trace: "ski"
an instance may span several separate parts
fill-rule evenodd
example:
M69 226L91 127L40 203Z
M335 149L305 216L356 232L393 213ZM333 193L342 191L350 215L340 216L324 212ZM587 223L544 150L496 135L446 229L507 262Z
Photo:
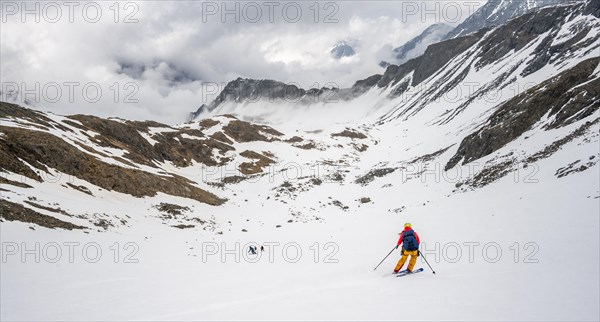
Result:
M415 274L423 271L424 270L422 267L411 272L410 273L406 270L401 271L396 274L396 277L401 277L403 276Z

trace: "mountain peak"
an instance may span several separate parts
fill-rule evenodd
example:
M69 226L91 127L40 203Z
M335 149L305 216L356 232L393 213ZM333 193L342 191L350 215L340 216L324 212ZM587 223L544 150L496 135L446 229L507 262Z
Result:
M356 53L353 47L346 41L338 41L330 51L331 56L336 59L340 59L344 57L350 57L355 55Z

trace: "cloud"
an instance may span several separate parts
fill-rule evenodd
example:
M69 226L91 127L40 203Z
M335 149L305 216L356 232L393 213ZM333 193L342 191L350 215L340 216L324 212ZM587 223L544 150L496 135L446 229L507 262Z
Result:
M272 9L265 3L229 2L225 3L226 9L238 12L223 15L221 2L149 1L118 4L118 11L113 2L93 2L102 9L99 21L90 23L95 6L84 2L76 2L73 15L66 16L69 8L60 3L63 16L56 22L49 22L53 8L44 11L46 4L41 2L38 17L18 13L7 15L13 8L2 2L3 9L0 52L0 76L4 95L16 87L22 102L26 99L36 108L62 114L81 113L137 119L150 119L167 123L181 122L201 104L209 102L227 82L238 77L278 80L307 87L331 85L349 87L357 80L382 71L378 64L386 50L399 45L416 35L427 26L438 21L423 20L420 14L406 15L407 2L277 2ZM351 39L355 55L338 60L329 54L334 43ZM261 18L256 20L256 5L261 8ZM294 12L298 7L302 14L296 19ZM57 90L61 92L59 100L52 96ZM27 1L28 9L35 5Z

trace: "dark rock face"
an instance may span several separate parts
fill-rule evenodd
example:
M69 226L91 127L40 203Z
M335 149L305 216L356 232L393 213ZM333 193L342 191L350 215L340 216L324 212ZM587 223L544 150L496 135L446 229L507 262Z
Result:
M536 57L529 67L524 73L524 76L534 72L545 66L551 55L559 54L561 50L564 51L569 45L577 42L589 32L589 29L581 30L579 34L571 40L564 44L552 48L550 45L557 31L557 21L563 21L574 11L572 7L567 6L563 7L556 7L544 9L538 12L526 14L515 19L509 23L498 28L489 36L481 47L482 51L481 59L475 67L479 67L493 63L513 50L518 51L525 47L534 39L538 36L554 29L554 33L549 35L536 49ZM577 10L582 10L582 6L578 6ZM566 46L566 48L560 48Z
M208 166L214 166L223 165L227 160L223 159L215 160L213 152L217 149L222 154L228 151L233 151L234 147L215 139L200 140L181 137L180 133L176 132L171 133L167 132L154 137L159 137L159 142L154 145L154 150L157 151L164 160L173 162L176 166L183 167L191 165L193 160Z
M270 100L280 99L293 100L299 99L306 94L305 90L294 85L290 85L280 82L272 80L263 80L243 79L239 78L234 81L227 84L222 93L217 99L217 102L221 101L234 101L238 102L247 101L251 102L256 101L261 98L266 98Z
M389 65L379 81L377 82L377 86L381 88L389 86L391 84L395 84L411 72L415 70L418 66L421 60L421 57L418 57L407 62L399 66L397 65Z
M235 81L229 82L215 100L208 105L205 109L211 111L221 104L227 101L241 103L246 102L250 103L257 102L261 99L266 99L270 101L283 100L290 102L296 102L301 100L307 95L307 91L295 85L271 80L258 80L237 78Z
M222 183L225 184L237 184L249 178L245 176L230 176L222 179Z
M155 208L161 212L169 214L173 216L179 216L183 214L185 212L189 212L191 209L188 207L167 203L161 203L153 207Z
M383 75L377 74L369 77L365 79L357 81L353 86L352 85L351 91L354 96L358 96L364 93L374 86L379 82Z
M584 15L592 15L600 18L600 2L596 0L589 0L586 2L586 6L583 12Z
M152 196L159 192L188 198L213 205L220 205L225 201L208 192L193 186L191 182L184 178L176 176L161 176L135 169L126 168L104 162L92 155L82 151L58 137L46 132L0 125L0 130L3 134L0 144L0 170L9 171L40 182L42 181L41 172L49 172L48 167L76 177L108 190L112 190L132 195L136 197ZM96 131L102 133L90 139L102 146L109 146L129 151L129 157L131 161L139 160L142 164L151 164L155 160L175 159L179 157L198 160L205 160L207 165L215 162L209 162L207 156L212 155L212 149L230 150L234 148L212 139L207 141L191 140L179 137L178 143L170 142L168 138L156 137L159 142L151 146L138 132L136 128L141 128L144 124L130 124L84 116L75 116L81 123L71 122L83 129ZM0 114L7 118L12 115L40 119L43 125L34 125L40 127L56 127L61 125L39 113L9 103L0 103ZM102 153L86 146L86 150L96 154ZM125 159L116 160L127 164L134 166ZM24 163L25 161L37 170L33 170ZM166 132L175 135L179 132ZM184 159L181 164L187 163ZM86 145L80 144L82 148Z
M590 79L591 75L600 62L600 58L596 57L582 62L557 76L542 83L504 103L488 120L485 126L463 139L456 154L450 159L445 168L447 171L463 160L463 165L490 154L512 141L528 130L546 114L555 119L547 126L551 128L559 128L590 116L600 108L600 78Z
M473 188L478 188L486 186L493 183L514 171L520 166L519 163L521 162L523 169L527 169L530 164L542 159L547 158L559 150L566 144L589 133L590 128L599 122L600 118L597 118L593 121L589 121L583 124L578 128L569 134L555 141L541 150L531 155L524 160L520 161L512 156L512 152L507 155L500 157L509 158L497 163L491 160L486 163L483 169L474 176L462 182L457 183L456 187L463 190L462 186L469 186ZM564 167L557 169L555 175L559 178L574 173L584 171L595 165L598 161L595 156L591 156L589 162L585 163L578 160Z
M275 161L262 154L253 151L247 150L239 154L242 156L255 161L251 162L244 162L240 164L239 168L241 173L245 175L250 175L259 173L263 171L263 168L267 167L270 165L275 163Z
M419 84L424 80L431 76L445 65L452 59L465 51L472 46L482 38L488 30L484 29L472 35L453 39L431 45L427 49L419 61L418 67L416 68L412 83L413 87Z
M137 131L148 132L148 124L144 124L132 122L123 123L90 116L79 115L71 117L83 123L85 128L91 129L101 134L91 139L98 145L127 150L124 157L134 162L156 167L155 162L171 161L178 166L189 166L193 160L211 166L222 164L213 159L213 150L219 150L222 154L235 148L216 140L205 138L203 132L196 130L175 130L168 132L161 132L151 137L158 142L152 145ZM154 122L151 126L168 128L168 126ZM182 134L187 134L199 138L199 140L186 138Z
M67 186L71 188L81 192L87 194L91 196L93 196L92 192L86 187L81 185L75 185L71 183L67 182Z
M370 171L365 175L355 180L355 183L362 185L366 185L373 181L374 179L378 177L382 177L388 174L392 173L398 169L396 168L382 168L378 169L374 169Z
M86 229L86 227L80 226L60 220L51 216L41 214L29 208L27 208L22 205L18 204L2 199L0 199L0 218L3 218L9 221L17 221L36 224L40 226L52 229L57 228L68 230L79 229Z
M33 188L33 187L29 185L19 181L13 181L0 176L0 184L5 185L7 184L10 185L23 188ZM3 189L0 185L0 191L8 191L4 189ZM0 166L1 168L1 164Z
M43 178L29 167L20 161L18 157L11 152L13 143L4 140L0 140L0 170L4 171L8 170L14 173L19 174L31 179L39 182L43 182Z
M39 182L44 180L42 174L52 168L64 173L72 175L102 188L129 194L137 197L152 196L159 192L193 199L213 205L219 205L225 201L210 193L194 186L192 182L182 177L171 175L163 176L139 170L139 163L158 169L158 163L169 162L179 167L189 167L194 161L209 166L221 166L230 161L230 157L224 157L226 153L234 151L233 142L270 141L278 140L283 134L267 126L257 125L232 118L226 127L207 138L201 130L188 128L172 128L156 122L137 122L109 120L91 116L77 115L61 121L54 121L43 114L12 104L0 102L0 116L19 122L27 122L27 128L0 126L0 171L9 171ZM258 155L250 155L247 150L243 155L253 160L242 166L243 173L250 174L261 172L264 167L274 162L272 154ZM81 131L93 144L86 144L83 140L69 141L45 131L54 128L59 128L64 131ZM102 147L109 147L125 151L122 158L102 152ZM199 122L201 128L211 128L221 122L214 120L206 119ZM92 194L87 188L68 185L68 187L87 193ZM29 187L28 185L4 179L7 184ZM121 165L105 162L100 158L112 158ZM161 129L154 132L153 127Z
M581 160L578 160L565 166L560 168L556 171L555 175L557 178L561 178L572 174L584 171L594 166L598 163L598 159L596 157L596 160L589 159L592 161L585 162L581 162Z
M87 128L99 133L101 135L94 138L96 143L102 146L126 149L128 152L125 157L135 162L153 166L152 160L162 161L164 160L148 141L139 134L136 128L130 124L120 122L87 115L74 115L69 118L79 121L83 125L83 129Z
M44 132L18 128L0 126L0 132L4 133L3 139L0 145L0 154L8 158L2 158L0 165L1 170L23 175L29 178L40 181L39 175L34 172L25 170L26 166L21 159L41 171L47 172L49 167L91 183L102 188L132 195L136 197L153 196L158 192L189 198L212 205L220 205L225 201L210 193L194 186L185 178L173 176L161 176L135 169L125 168L103 162L95 157L83 152L54 135Z
M233 102L241 104L246 103L251 104L266 100L270 102L281 101L293 104L309 104L317 102L335 102L339 99L343 99L347 97L351 94L351 90L347 89L341 92L337 87L331 87L313 88L306 90L294 84L288 84L273 80L261 80L237 78L236 80L229 82L215 100L207 105L203 105L196 111L190 114L190 120L194 120L201 116L203 113L212 111L222 104L228 102Z
M528 67L522 72L521 76L526 76L539 70L549 63L557 63L557 59L565 57L568 53L596 42L600 38L600 34L581 42L592 30L592 26L587 25L581 26L573 26L571 31L575 34L567 40L556 45L552 45L559 28L552 28L552 24L545 24L548 30L554 29L536 48L534 58L528 62ZM571 13L568 7L553 9L547 9L543 11L548 12L548 16L553 15L559 19L567 19L567 16ZM578 10L585 11L585 7ZM600 2L596 1L599 7ZM535 26L538 23L533 22Z
M223 129L225 133L236 141L242 143L242 142L261 141L273 141L269 138L264 133L269 134L275 136L282 136L283 134L267 126L256 125L243 121L237 120L233 120L226 125Z
M218 141L220 141L230 145L233 144L233 141L232 141L223 133L219 131L220 132L216 132L210 137Z
M341 132L338 133L334 133L330 136L335 137L345 137L353 139L365 139L368 137L364 134L356 131L357 130L350 129L346 129Z

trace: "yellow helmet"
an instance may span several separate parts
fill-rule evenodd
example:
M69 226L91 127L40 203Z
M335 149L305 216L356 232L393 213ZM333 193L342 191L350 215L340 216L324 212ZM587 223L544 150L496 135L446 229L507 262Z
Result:
M405 229L407 227L411 228L412 227L411 223L405 223L404 225Z

